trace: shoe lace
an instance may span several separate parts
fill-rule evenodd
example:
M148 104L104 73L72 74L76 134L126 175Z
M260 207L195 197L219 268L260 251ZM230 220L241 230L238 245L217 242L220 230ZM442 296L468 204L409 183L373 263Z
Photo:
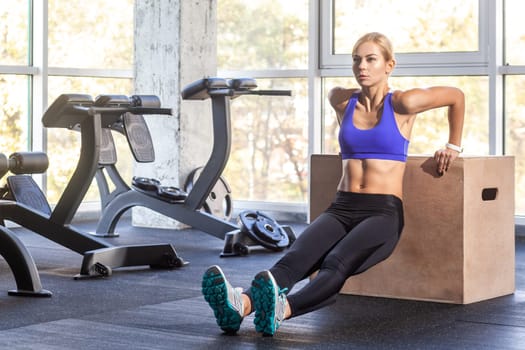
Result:
M278 294L278 299L276 303L276 311L275 315L277 320L280 324L284 319L286 302L286 293L288 290L288 288L282 288L284 289L279 289Z
M228 292L228 298L229 298L232 305L239 313L240 314L242 314L243 310L242 290L241 288L234 288L230 286Z

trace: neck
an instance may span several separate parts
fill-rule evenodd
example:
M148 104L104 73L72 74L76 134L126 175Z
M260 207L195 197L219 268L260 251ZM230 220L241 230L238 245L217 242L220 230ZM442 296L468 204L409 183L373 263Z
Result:
M383 84L385 85L378 86L362 87L362 88L359 100L364 107L368 111L377 110L382 107L384 97L388 94L389 88L387 84Z

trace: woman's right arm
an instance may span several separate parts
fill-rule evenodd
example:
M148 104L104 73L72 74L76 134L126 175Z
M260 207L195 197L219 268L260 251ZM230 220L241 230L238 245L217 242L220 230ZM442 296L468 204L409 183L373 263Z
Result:
M330 104L336 113L339 124L341 124L342 118L348 101L352 95L358 89L350 89L339 87L334 87L329 91L328 95L328 99Z

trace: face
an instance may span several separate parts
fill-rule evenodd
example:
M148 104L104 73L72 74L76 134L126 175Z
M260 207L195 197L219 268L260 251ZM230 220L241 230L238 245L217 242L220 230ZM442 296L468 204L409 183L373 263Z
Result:
M353 57L353 73L359 85L364 87L368 87L386 81L393 68L393 61L386 62L379 46L373 42L369 41L364 43L357 47L357 49Z

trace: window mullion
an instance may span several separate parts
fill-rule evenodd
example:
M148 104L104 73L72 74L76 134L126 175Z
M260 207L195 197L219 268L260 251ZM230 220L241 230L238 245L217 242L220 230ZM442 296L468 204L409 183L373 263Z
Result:
M36 1L32 1L31 36L31 60L34 71L31 77L30 105L31 131L31 151L47 151L46 143L45 130L42 125L41 118L47 107L48 91L47 49L48 25L48 0L40 0ZM35 179L45 191L45 176L35 176Z
M481 28L485 28L486 37L488 41L487 46L492 48L489 52L488 76L489 81L489 154L494 155L499 155L503 154L504 146L504 118L503 113L504 97L503 76L498 72L503 63L503 4L501 0L487 1L487 16L484 16L486 23L480 23Z

